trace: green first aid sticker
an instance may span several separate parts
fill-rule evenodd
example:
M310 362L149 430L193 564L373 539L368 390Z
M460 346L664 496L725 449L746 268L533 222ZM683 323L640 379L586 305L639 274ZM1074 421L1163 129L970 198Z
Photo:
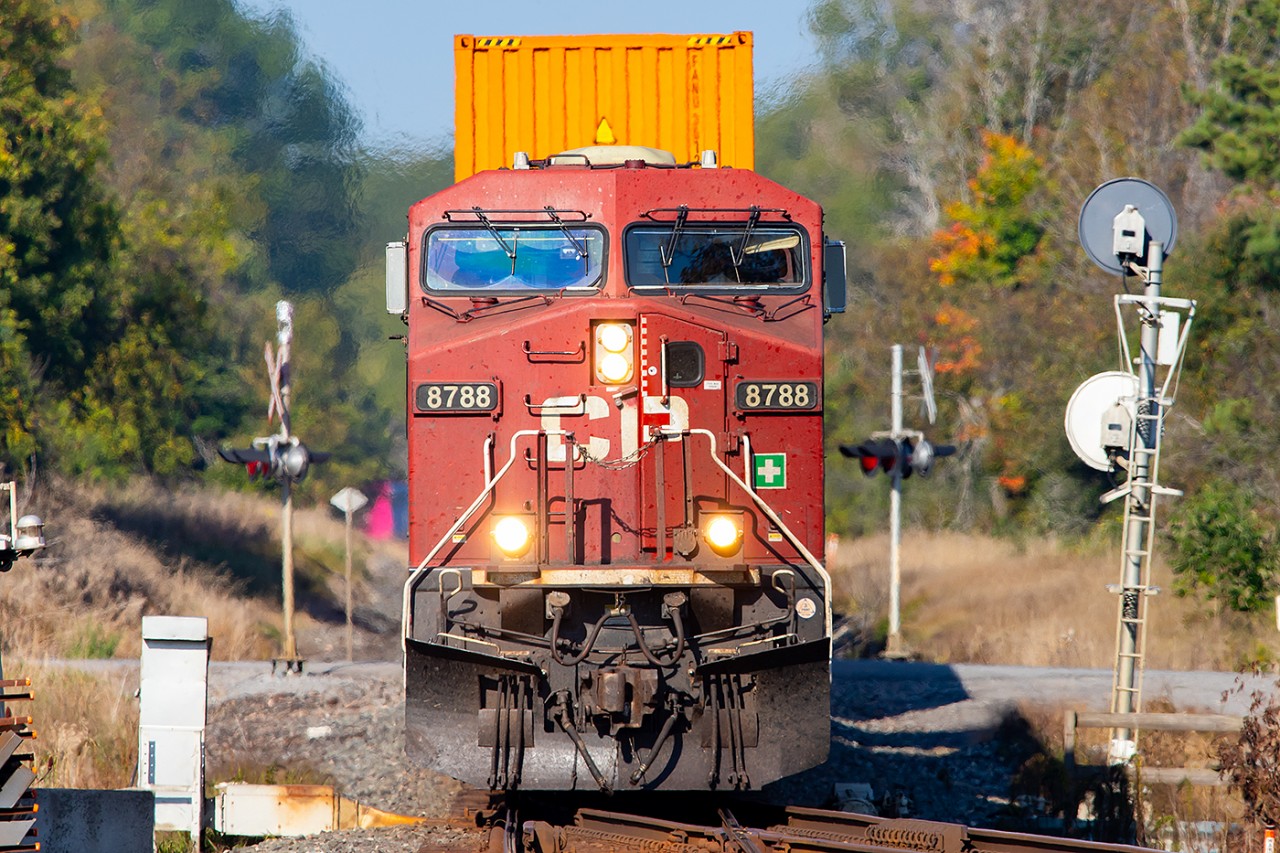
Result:
M786 453L763 453L754 455L753 472L753 488L757 490L764 489L781 489L787 487L786 464Z

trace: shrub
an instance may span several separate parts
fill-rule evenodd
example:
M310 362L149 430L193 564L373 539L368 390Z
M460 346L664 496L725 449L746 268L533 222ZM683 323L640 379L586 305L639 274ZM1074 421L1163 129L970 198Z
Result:
M1246 612L1257 611L1271 603L1278 556L1274 529L1262 519L1254 508L1254 499L1243 487L1218 479L1210 483L1182 502L1172 518L1169 536L1173 546L1174 591L1179 595L1202 594L1206 599L1223 601L1231 610Z

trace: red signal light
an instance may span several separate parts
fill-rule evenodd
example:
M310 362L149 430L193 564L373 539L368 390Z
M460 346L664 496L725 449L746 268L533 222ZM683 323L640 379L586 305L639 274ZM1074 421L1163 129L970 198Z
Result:
M871 440L858 445L841 445L839 449L843 456L858 459L860 468L863 474L869 477L874 475L877 469L881 469L887 474L891 474L898 463L899 449L898 444L890 440Z

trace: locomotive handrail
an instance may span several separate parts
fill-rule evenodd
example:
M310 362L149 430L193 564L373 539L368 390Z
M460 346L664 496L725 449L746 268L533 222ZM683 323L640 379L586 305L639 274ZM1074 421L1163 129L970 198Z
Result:
M831 596L831 579L826 570L762 497L757 494L752 488L718 457L716 450L716 439L714 433L705 429L690 429L685 432L690 435L703 435L709 440L711 459L726 475L749 495L761 510L777 527L802 557L818 574L824 583L825 613L825 625L827 636L831 636L832 629Z
M559 224L559 220L571 215L577 217L568 221L577 222L586 222L591 218L591 214L587 211L575 209L558 209L551 206L546 206L539 208L487 209L474 206L467 209L452 209L444 211L442 218L451 222L456 221L455 217L464 215L477 217L478 221L482 217L495 217L515 215L550 216L551 220L550 224ZM505 223L509 221L513 222L524 223L530 220L505 220L497 217L494 221Z
M644 212L639 216L660 223L670 223L676 221L669 219L660 219L653 214L663 213L674 214L679 218L686 218L689 213L702 213L725 214L738 213L750 215L754 212L761 213L777 213L788 222L792 220L789 210L784 208L763 208L756 206L744 208L696 208L683 205L672 208L653 208ZM681 211L685 214L681 217Z
M560 409L571 410L580 407L584 410L580 412L571 411L557 412L557 414L563 414L572 415L585 413L587 395L583 393L574 398L561 397L552 399L558 400L575 399L573 403L556 403L550 402L537 404L533 403L530 395L526 394L523 399L524 405L531 414L540 414L549 409ZM557 431L548 431L549 434ZM558 431L564 434L568 434L563 431Z
M578 348L568 351L557 351L551 350L547 351L535 350L530 349L531 341L525 340L522 346L523 351L526 355L533 356L585 356L585 341L580 341Z
M519 430L512 435L510 443L510 455L508 460L498 472L488 479L480 494L427 554L406 580L404 587L402 607L402 652L407 653L407 641L412 635L412 626L411 622L412 610L410 604L417 586L425 576L428 564L480 506L511 467L516 460L516 442L520 437L541 434L567 436L569 431L561 430Z

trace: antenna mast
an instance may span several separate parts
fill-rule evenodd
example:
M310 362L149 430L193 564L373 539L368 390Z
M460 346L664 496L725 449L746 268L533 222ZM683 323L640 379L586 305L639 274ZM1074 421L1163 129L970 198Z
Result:
M1146 639L1146 598L1159 591L1150 584L1155 546L1155 512L1158 495L1177 496L1182 492L1159 484L1159 467L1165 415L1173 405L1196 302L1161 296L1163 261L1177 238L1176 216L1166 196L1158 188L1140 179L1126 178L1103 183L1090 195L1080 213L1079 236L1087 254L1103 269L1126 276L1136 273L1145 283L1143 295L1118 295L1114 299L1123 372L1136 373L1136 397L1122 396L1110 402L1098 424L1073 422L1071 406L1080 398L1079 409L1089 409L1085 385L1073 397L1067 413L1068 437L1086 465L1108 471L1127 470L1127 482L1101 496L1102 503L1125 498L1125 511L1120 584L1108 588L1119 594L1116 652L1111 701L1112 714L1137 714L1140 710ZM1114 765L1127 763L1137 752L1137 727L1114 728L1107 759ZM1124 307L1136 308L1141 328L1137 357L1131 355L1124 322ZM1177 311L1187 311L1185 322Z

